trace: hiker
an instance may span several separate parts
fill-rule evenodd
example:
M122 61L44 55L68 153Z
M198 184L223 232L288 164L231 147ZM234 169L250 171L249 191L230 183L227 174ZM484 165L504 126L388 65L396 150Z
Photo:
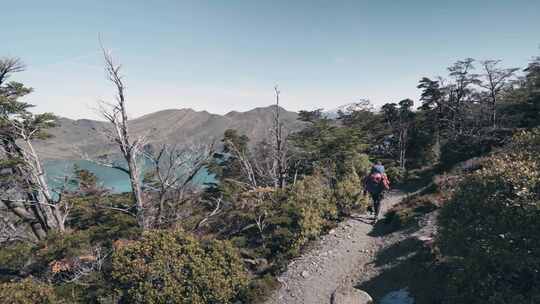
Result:
M389 190L390 186L389 180L384 172L384 167L380 161L373 166L369 175L364 178L364 195L366 195L368 191L373 201L373 209L375 216L374 220L377 221L379 214L381 201L383 197L383 193L385 190Z
M375 165L373 165L370 173L376 173L385 174L385 169L381 162L379 161L377 161Z

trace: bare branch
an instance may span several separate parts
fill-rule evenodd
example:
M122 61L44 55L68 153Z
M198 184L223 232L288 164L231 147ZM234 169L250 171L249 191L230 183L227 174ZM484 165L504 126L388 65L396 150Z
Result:
M221 209L222 196L221 198L215 199L215 208L204 218L199 221L193 230L197 230L198 229L212 217L220 213Z
M96 163L112 168L116 169L128 174L132 191L133 201L136 211L137 219L138 223L141 228L146 228L147 222L145 218L145 202L141 182L139 179L141 171L138 161L147 142L147 137L144 136L132 139L129 129L129 122L127 113L125 93L125 86L123 82L123 77L121 73L121 66L115 62L110 51L104 48L100 40L100 45L103 53L105 70L108 80L115 86L115 102L111 103L104 102L100 102L99 107L99 112L111 125L111 129L102 130L102 133L113 143L117 145L123 158L126 163L126 168L116 165L111 162L99 161Z
M18 58L0 58L0 85L1 85L7 80L10 75L11 74L19 72L24 71L26 67L22 61Z

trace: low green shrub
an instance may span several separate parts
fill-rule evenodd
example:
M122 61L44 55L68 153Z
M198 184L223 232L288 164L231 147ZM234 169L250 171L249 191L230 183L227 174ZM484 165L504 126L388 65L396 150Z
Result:
M0 303L11 304L31 304L35 303L44 304L58 304L63 303L57 297L52 286L47 284L38 282L30 278L28 278L18 282L0 283Z
M395 187L400 184L405 180L405 175L406 171L398 166L391 166L387 168L386 173L388 177L391 184L391 187Z
M419 195L408 198L391 209L386 213L384 221L392 231L418 224L418 219L424 215L438 208L431 195Z
M450 169L456 164L470 159L476 157L483 156L490 152L495 148L503 146L512 136L512 130L504 129L494 129L496 130L491 130L479 135L461 135L445 143L441 148L440 164L443 169Z
M361 177L366 176L370 171L373 165L369 159L369 157L367 154L355 153L350 156L350 157L348 161L346 162L347 170L348 171L352 168L353 168L356 174Z
M236 251L228 242L222 241L199 242L187 233L180 231L153 230L143 233L140 240L126 243L115 250L112 259L112 275L117 283L116 287L123 292L124 301L131 303L185 303L195 304L218 303L232 303L247 284L247 276L240 258Z
M272 292L278 288L279 288L280 284L276 279L276 278L268 274L261 277L253 279L249 284L242 294L241 298L243 303L261 303L268 299Z
M460 183L451 200L445 204L440 215L440 230L438 242L442 254L446 256L453 269L448 285L448 303L536 303L540 301L540 258L537 253L540 252L540 168L540 158L538 154L540 143L540 132L536 130L516 137L508 150L488 158L484 162L481 169L466 175Z
M286 201L278 205L274 205L275 211L272 217L269 218L268 237L272 256L283 254L289 257L297 255L302 246L311 239L320 235L330 224L330 222L336 220L338 215L338 210L334 199L325 179L319 173L311 176L307 176L302 180L297 182L292 188L288 194Z
M341 180L337 182L335 191L334 193L337 207L341 215L345 215L346 216L350 215L353 209L358 208L362 210L366 209L368 205L367 197L362 194L364 189L363 188L361 179L356 172L357 171L352 171Z
M32 255L33 245L27 242L22 242L17 241L17 242L6 243L2 244L2 248L0 248L0 268L2 268L2 273L8 273L12 275L22 272L24 272L28 265L32 259ZM0 279L2 276L0 273Z
M91 242L102 242L105 240L111 240L131 238L139 235L140 231L135 218L128 214L104 208L103 206L111 206L123 209L127 208L131 205L132 201L128 194L110 194L104 197L94 196L85 196L70 198L73 207L70 213L67 224L73 229L87 231Z

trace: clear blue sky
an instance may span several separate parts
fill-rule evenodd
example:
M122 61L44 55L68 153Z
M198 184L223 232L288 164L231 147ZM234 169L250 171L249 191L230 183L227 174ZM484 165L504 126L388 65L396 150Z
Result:
M138 0L99 0L85 1L63 0L2 0L0 4L2 43L0 47L0 56L18 56L27 63L29 69L15 78L36 89L28 100L38 105L37 111L53 111L60 115L74 118L96 117L91 108L97 100L110 98L113 91L106 81L99 52L98 33L102 36L104 43L124 65L131 115L136 116L162 109L187 107L219 113L272 104L274 84L280 84L284 106L290 110L330 108L362 98L369 98L377 105L406 98L418 99L417 82L421 77L445 74L445 68L453 62L466 57L481 59L503 59L505 65L523 67L533 55L540 55L540 0L458 0L450 1L396 0L349 1L235 0L208 1Z

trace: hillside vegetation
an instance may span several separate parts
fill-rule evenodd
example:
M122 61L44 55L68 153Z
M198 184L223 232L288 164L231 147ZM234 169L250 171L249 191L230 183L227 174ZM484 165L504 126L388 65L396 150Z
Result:
M442 255L447 259L452 271L448 283L450 303L533 303L540 300L540 260L537 253L540 248L540 236L538 232L540 220L540 160L538 152L540 148L540 130L535 130L518 134L504 150L482 160L479 169L462 177L452 197L443 207L440 217L440 235L438 240Z
M232 124L219 125L220 140L217 144L177 145L143 136L125 113L129 103L125 98L120 66L104 51L107 74L117 90L116 103L102 111L106 124L85 130L107 145L107 149L89 156L95 162L124 172L130 179L132 192L112 195L91 172L77 168L54 189L47 185L36 142L54 144L64 141L58 123L66 123L50 113L37 114L21 99L33 90L20 83L7 81L9 77L25 68L18 59L0 59L0 297L3 303L260 303L277 284L275 278L310 242L334 227L336 223L356 211L364 211L369 205L361 182L375 160L383 160L393 186L416 188L429 182L434 173L443 175L470 158L485 157L462 171L450 187L439 187L415 212L441 208L439 238L431 251L434 260L448 267L445 295L449 303L533 303L539 300L538 205L540 194L540 133L536 128L540 123L540 58L535 58L523 72L500 68L498 61L461 60L448 68L448 80L423 78L418 86L422 91L421 104L416 110L410 98L384 105L379 113L365 100L349 111L340 111L335 118L325 116L322 110L300 112L295 123L290 122L292 115L280 107L281 92L276 88L276 105L270 108L266 132L248 135L238 117L247 114L231 113ZM397 227L413 222L416 214L401 205L387 219ZM201 186L193 182L193 175L205 168L217 177L215 183ZM177 121L157 121L143 117L150 124L173 124ZM173 142L184 140L184 136L168 138ZM142 173L142 161L151 168ZM124 163L113 160L120 157Z

